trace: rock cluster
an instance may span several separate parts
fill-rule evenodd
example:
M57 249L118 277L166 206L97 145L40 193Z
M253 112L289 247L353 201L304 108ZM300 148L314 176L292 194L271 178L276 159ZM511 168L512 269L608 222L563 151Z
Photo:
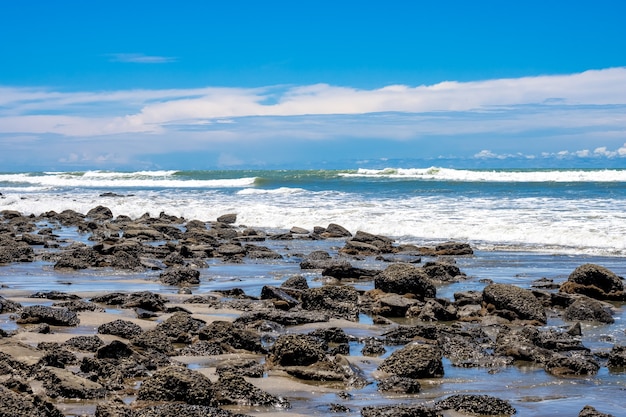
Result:
M253 381L268 372L319 383L330 383L347 390L377 384L378 391L411 395L423 389L420 380L444 378L444 360L457 367L483 367L493 369L531 361L557 377L575 377L596 374L603 365L622 373L626 364L626 348L616 344L606 356L594 353L580 342L580 322L612 323L612 306L606 301L625 301L622 279L604 267L587 264L577 268L556 292L544 288L531 290L507 284L488 283L482 291L458 292L451 301L437 296L437 288L468 278L456 265L453 257L473 255L470 245L451 241L431 248L396 244L391 238L358 231L354 235L340 225L332 224L309 231L296 226L286 233L271 235L261 230L237 227L235 214L222 215L214 222L187 220L162 214L155 218L147 215L135 220L119 215L116 219L108 208L99 206L84 215L71 211L28 217L15 212L0 212L0 263L45 261L58 270L100 268L116 271L159 271L159 282L188 291L203 281L208 259L229 263L284 259L283 255L261 244L264 240L336 239L345 243L335 256L320 250L300 255L300 269L325 279L328 284L311 288L301 274L287 279L278 286L266 285L257 299L238 288L184 298L186 303L240 311L234 320L206 320L180 306L173 306L169 297L148 291L128 293L114 292L86 299L60 292L37 292L30 297L55 303L51 306L40 304L24 306L0 295L0 313L9 313L24 331L48 332L80 325L81 311L101 311L109 307L135 310L137 321L118 319L102 324L90 335L75 336L62 343L41 344L35 348L13 340L16 333L0 329L0 374L8 376L0 379L0 415L62 416L54 402L62 398L98 400L96 416L231 416L225 406L290 408L289 401L259 389ZM449 410L474 415L513 415L517 411L505 400L485 395L454 395L426 405L362 406L361 416L438 416ZM174 360L180 356L211 356L228 354L249 355L255 359L244 358L217 365L213 379ZM368 315L381 326L381 335L361 340L330 324L332 320L358 322L360 315ZM363 343L362 354L379 362L373 375L366 374L350 356L350 342ZM92 245L65 241L40 223L61 228L71 226L88 235ZM543 329L549 313L577 325L568 330ZM381 269L366 269L354 265L366 256L381 262ZM323 324L320 328L306 332L290 332L290 325ZM374 288L364 292L352 283L372 282ZM411 325L394 325L393 318L411 319ZM603 415L588 406L579 415ZM132 397L132 403L117 401L115 397ZM345 411L340 404L331 404L330 410ZM396 350L384 359L378 358L390 349ZM34 393L31 386L40 386L43 391ZM432 258L421 265L423 256Z

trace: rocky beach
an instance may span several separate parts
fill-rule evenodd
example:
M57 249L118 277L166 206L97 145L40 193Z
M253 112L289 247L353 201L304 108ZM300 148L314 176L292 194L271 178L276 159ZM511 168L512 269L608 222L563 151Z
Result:
M94 416L103 417L279 415L412 416L447 416L576 415L585 417L619 415L619 393L625 389L624 303L626 299L620 258L607 258L611 266L572 256L542 260L559 264L553 271L532 259L503 254L510 264L458 240L433 245L397 243L393 238L332 223L308 229L299 225L279 231L239 223L234 212L209 220L187 219L166 213L136 217L114 214L102 204L84 213L68 210L34 215L12 210L0 211L0 416ZM535 263L536 272L529 274L520 261Z

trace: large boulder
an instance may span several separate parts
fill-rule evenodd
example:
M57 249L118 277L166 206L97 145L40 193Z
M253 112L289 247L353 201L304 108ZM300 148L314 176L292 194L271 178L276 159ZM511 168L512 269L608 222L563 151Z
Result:
M159 277L160 281L168 285L196 285L200 283L200 272L196 269L189 267L184 267L176 266L172 268L165 271L161 273Z
M173 342L182 343L191 343L192 335L197 335L199 330L207 324L202 320L194 318L188 313L184 312L176 312L166 320L158 324L156 328L164 332Z
M0 297L0 313L4 313L15 312L22 309L22 305L16 302L12 301L1 296Z
M70 310L65 308L58 308L39 305L25 307L21 312L20 317L17 322L23 324L31 324L44 323L57 326L77 326L80 322L76 312Z
M214 394L216 402L220 405L238 405L258 407L260 406L267 407L274 407L289 408L290 404L285 400L270 394L260 389L248 382L241 376L230 373L220 375L218 382L214 386Z
M480 415L487 415L510 416L516 413L516 409L511 406L509 402L489 395L471 395L457 394L436 402L435 409L440 410L447 410L451 409L465 414Z
M600 412L593 407L588 405L585 405L578 415L578 417L615 417L611 414L608 414Z
M490 284L483 291L483 299L487 304L491 304L498 310L510 311L518 318L522 320L533 320L546 324L547 318L545 309L541 301L536 298L531 291L508 284Z
M364 406L361 411L361 417L442 417L441 413L433 409L423 405L405 404L401 404L397 405L371 406Z
M88 247L80 247L64 252L57 261L54 266L55 269L86 269L92 267L104 266L104 260L98 252L92 248Z
M150 377L145 380L139 389L137 396L137 401L147 401L180 402L195 405L214 405L213 385L207 377L200 373L181 366L170 366L158 370Z
M44 400L37 395L31 395L27 393L17 392L0 385L0 416L13 417L63 417L64 415L52 404Z
M99 206L93 208L87 212L86 217L93 219L93 220L104 221L113 219L113 215L111 210L104 206L99 205Z
M610 311L610 308L598 300L585 296L581 296L577 299L565 309L564 315L564 319L570 321L595 321L608 324L615 323Z
M108 391L100 384L74 374L70 371L53 367L45 367L39 374L37 378L44 381L43 385L46 389L47 395L52 398L60 397L65 398L92 399L97 398L104 398Z
M421 268L408 264L398 263L400 264L393 264L389 266L375 277L375 288L389 293L404 294L412 294L420 298L434 298L436 295L436 288L429 278L425 271Z
M5 235L0 238L0 264L19 262L32 262L34 259L34 251L28 243L15 240Z
M319 339L310 335L296 334L287 334L279 337L273 345L269 359L270 362L281 366L307 366L325 359L326 355L326 344Z
M130 321L118 319L111 322L105 323L99 326L97 330L98 334L108 334L129 339L133 337L138 335L143 332L142 328L138 325Z
M609 354L607 365L610 368L626 368L626 346L614 345Z
M444 373L442 358L442 352L437 346L428 344L411 343L393 353L379 365L378 370L402 377L413 378L425 378L442 377Z
M606 268L595 264L585 264L578 267L571 273L566 282L561 285L560 292L583 294L593 298L611 300L622 301L626 300L626 293L624 290L624 285L622 279L613 272Z
M357 320L359 312L358 305L358 293L356 289L350 286L334 286L330 285L317 288L312 288L302 291L301 296L302 308L306 310L311 310L322 311L335 317L351 320Z
M262 346L260 335L255 332L235 326L232 322L217 320L204 326L198 330L198 336L200 340L218 343L226 350L234 351L235 350L245 350L257 353L265 353L266 349Z

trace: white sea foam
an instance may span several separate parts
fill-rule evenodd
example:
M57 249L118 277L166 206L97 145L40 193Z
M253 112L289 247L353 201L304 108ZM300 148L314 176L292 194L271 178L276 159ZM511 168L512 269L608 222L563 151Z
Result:
M58 172L41 175L23 174L0 174L0 183L6 183L4 187L32 185L52 188L59 187L122 188L209 188L247 187L254 186L257 177L250 177L226 179L210 179L206 180L177 178L172 175L178 171L143 171L130 173L89 171L84 173Z
M190 219L213 220L225 213L236 212L241 224L272 229L288 229L297 225L308 229L337 222L353 232L359 230L396 237L404 243L450 239L468 241L482 248L506 247L559 252L616 255L626 255L626 201L619 186L610 193L604 193L596 187L589 187L590 192L562 199L562 193L550 185L545 193L517 193L492 192L480 186L480 192L458 193L414 193L413 189L395 194L392 181L379 183L382 196L368 183L368 188L359 188L365 183L341 184L343 191L332 189L313 191L302 188L290 178L289 186L270 178L258 183L256 177L221 179L198 179L207 173L198 173L195 177L174 171L119 173L91 171L87 173L0 174L0 210L8 209L36 215L51 210L59 212L69 209L84 213L98 205L108 206L115 215L126 215L137 218L147 212L154 215L164 212ZM361 170L349 175L412 178L420 175L442 181L454 178L458 181L502 181L503 175L509 182L534 181L553 181L561 175L585 181L617 181L626 171L570 171L498 172L454 170L431 168L424 170L411 169ZM113 190L122 197L105 197L101 190ZM316 187L329 188L324 175Z
M237 191L237 194L242 195L258 195L262 194L277 195L287 195L292 194L303 193L307 191L305 189L299 188L283 187L279 187L281 188L271 189L247 188Z
M451 196L419 197L396 199L355 199L354 194L335 192L313 192L283 188L272 192L242 191L231 193L214 190L179 193L174 190L138 191L129 196L113 198L86 191L58 195L48 192L26 194L10 193L0 198L0 208L36 214L51 210L59 212L68 209L84 213L98 205L106 205L117 215L127 215L137 218L147 212L154 215L164 212L190 219L213 220L225 213L234 212L238 214L238 222L247 226L283 229L299 226L311 229L315 226L326 226L331 223L339 223L354 233L359 230L396 237L404 243L450 239L470 242L482 248L503 247L528 250L613 255L626 255L626 201L615 199L566 200L555 198L476 198Z
M411 168L405 169L399 168L371 169L360 169L353 173L342 173L341 176L350 177L361 177L407 179L435 180L469 182L626 182L626 170L544 170L522 171L498 170L462 170L443 168L431 167L429 168Z

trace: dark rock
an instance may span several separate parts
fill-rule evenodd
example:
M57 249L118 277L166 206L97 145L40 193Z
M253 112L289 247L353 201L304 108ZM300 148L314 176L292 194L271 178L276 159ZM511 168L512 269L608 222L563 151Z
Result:
M167 335L162 330L154 328L156 329L147 330L131 338L131 343L135 346L145 349L152 350L163 353L167 355L174 354L174 347Z
M438 347L424 344L412 343L394 352L386 359L381 363L378 369L382 371L402 377L413 378L423 378L442 377L444 373L442 358L442 352Z
M332 315L338 318L344 318L350 320L357 320L359 312L358 305L358 292L352 286L325 286L318 288L312 288L302 291L301 299L302 303L302 308L306 310L313 310L322 311Z
M118 399L117 401L102 401L97 403L95 412L94 417L134 417L134 413L132 409L121 400Z
M194 342L190 345L185 347L178 351L178 354L182 356L209 356L220 355L228 352L228 348L218 341L213 340L209 341L205 340L199 340Z
M65 308L69 310L74 312L89 311L95 311L102 312L106 311L95 303L87 302L80 300L72 300L70 301L56 302L51 305L55 307Z
M100 384L78 376L69 371L62 369L46 367L38 374L38 379L43 380L43 385L46 390L47 395L52 398L60 397L65 398L92 399L97 398L104 398L107 393L106 389Z
M190 314L182 312L176 312L166 320L158 324L156 328L162 331L175 343L191 343L192 335L197 335L200 329L206 325L205 321L193 318Z
M129 339L143 332L142 328L138 325L130 321L123 320L121 319L117 319L112 322L105 323L99 326L97 330L99 334L108 334Z
M369 233L361 231L357 231L355 235L346 243L346 247L348 247L348 244L353 244L356 242L367 244L372 246L377 249L377 253L390 253L394 252L393 243L393 239L385 236L380 235L376 235Z
M342 262L340 263L335 263L327 266L323 268L322 275L325 276L330 276L339 280L346 279L370 279L377 275L381 271L360 268L354 267L347 262Z
M244 250L248 258L253 259L283 259L283 256L276 252L266 247L255 245L248 244L244 246Z
M498 398L486 395L453 395L445 399L436 402L434 408L438 410L447 410L451 409L463 413L467 413L477 415L487 415L510 416L516 413L516 409L511 406L509 402Z
M216 320L201 328L198 332L198 336L200 340L205 340L214 342L218 342L228 349L237 350L245 350L258 353L265 353L265 349L262 345L260 335L249 330L239 328L230 322Z
M53 300L61 300L65 301L72 300L78 300L81 298L77 295L56 291L50 291L48 292L37 292L29 296L29 298L39 298Z
M135 409L134 412L133 417L169 417L173 416L182 417L249 417L241 414L234 414L229 411L221 409L217 407L202 405L193 405L181 403L175 403L171 404L166 404Z
M607 365L610 368L626 368L626 346L614 345L609 354Z
M286 288L291 288L300 290L304 290L309 288L306 278L300 275L296 275L289 278L281 284L281 287Z
M615 417L611 414L602 413L598 411L593 407L588 405L587 405L583 407L583 408L578 415L578 417Z
M431 280L439 281L446 283L455 282L465 278L467 276L455 265L450 263L444 262L428 262L423 265L423 269Z
M433 299L429 299L421 309L419 315L417 316L420 321L452 321L458 318L456 307L450 303L446 303L445 300Z
M570 275L565 283L561 286L560 291L567 293L574 293L583 294L593 298L621 301L626 300L626 292L624 292L624 285L622 279L613 272L606 268L595 264L584 264L575 269Z
M100 205L94 208L93 208L87 212L86 217L99 221L104 221L113 219L113 215L111 210L108 208Z
M31 246L41 246L46 244L46 239L45 237L41 235L36 235L27 233L23 233L21 237L21 241Z
M350 363L343 355L337 355L333 357L328 357L323 360L315 362L309 365L302 365L288 366L281 368L288 374L297 378L310 381L337 382L344 383L346 386L354 388L363 388L369 383L363 376L361 371Z
M513 329L509 327L505 327L497 334L495 346L496 346L495 353L498 355L511 357L515 360L528 361L544 364L548 362L555 353L537 345L539 338L539 332L535 329L527 326L519 329Z
M151 311L165 311L167 299L159 294L146 291L128 294L122 293L112 293L90 299L92 302L101 303L109 305L119 305L123 308L142 308Z
M449 359L452 365L465 368L478 367L492 367L508 365L512 360L503 356L498 356L493 354L494 345L488 335L480 328L463 329L451 326L439 331L438 344L442 350L445 357Z
M333 238L350 237L353 235L345 228L337 224L331 223L327 227L321 235L326 238Z
M415 394L420 392L421 386L418 380L411 378L404 377L400 377L396 375L378 381L378 391L389 393L411 394Z
M362 355L367 356L380 356L386 353L386 350L383 344L380 340L373 338L368 338L364 340L364 345L361 351Z
M547 320L545 309L541 302L533 295L531 291L507 284L489 284L483 291L483 298L486 303L494 305L496 309L512 311L520 320L534 320L545 324Z
M423 269L409 264L392 264L376 276L375 281L375 288L390 293L396 293L401 295L410 293L421 299L426 298L434 298L436 295L436 289Z
M295 226L291 228L289 232L292 234L297 234L306 235L310 233L307 229L300 227Z
M94 336L76 336L69 339L63 343L64 346L81 351L90 352L95 352L105 344L98 336L92 335Z
M123 251L118 251L111 256L109 260L108 266L112 268L124 270L143 270L144 266L140 258L135 254Z
M558 289L561 285L554 283L553 279L549 279L544 277L544 278L539 279L532 282L531 285L534 288L544 289L547 290L554 289Z
M218 364L216 367L216 372L219 376L232 375L254 378L262 378L265 370L264 365L253 359L234 359Z
M381 295L377 295L375 299L379 306L373 308L373 313L385 317L405 317L411 307L422 304L420 301L395 294L382 293Z
M178 267L178 266L161 273L159 277L160 281L168 285L196 285L200 283L200 272L196 269L189 267Z
M127 358L133 355L134 353L133 349L125 343L118 340L115 340L110 343L106 345L99 348L96 353L96 358L101 359L118 359Z
M361 413L361 417L441 417L442 415L438 412L430 408L428 408L422 405L406 405L377 406L367 406L362 408Z
M473 254L473 250L470 245L466 243L452 242L447 242L436 246L435 249L435 254L439 256L456 256L471 255Z
M138 392L137 397L137 401L164 401L171 402L175 401L195 405L215 405L213 385L207 377L198 372L179 366L170 366L158 370L151 376L145 379Z
M5 264L17 262L32 262L34 259L34 251L28 243L14 240L14 239L4 237L0 239L0 264Z
M398 345L403 345L418 339L437 340L439 336L439 330L435 325L429 324L424 325L410 326L399 326L387 332L383 333L383 335L387 344Z
M25 307L21 312L20 317L16 322L24 324L27 323L44 323L56 326L77 326L80 322L80 321L76 313L64 308L58 308L39 305Z
M104 266L105 261L93 248L81 247L62 253L54 266L55 269L86 269L92 267Z
M22 305L18 303L5 298L1 296L0 297L0 313L5 313L14 312L18 311L22 309Z
M77 360L76 356L72 353L58 345L59 344L54 343L55 346L52 346L44 350L46 351L45 355L41 358L39 364L42 366L48 366L58 368L64 368L68 365L76 364ZM41 348L41 344L37 347Z
M218 222L228 224L232 224L236 223L237 215L236 213L230 213L219 216L217 219Z
M278 307L277 302L282 303L279 305L283 305L286 307L283 309L289 309L294 307L300 304L300 302L294 298L285 291L277 287L267 285L262 288L261 293L261 300L270 300L274 301L274 305Z
M600 367L590 354L572 352L568 355L558 354L553 355L547 362L545 366L546 371L556 376L572 376L595 375L598 371Z
M340 354L345 355L349 355L349 343L350 339L343 329L336 327L329 327L327 328L322 328L309 333L310 336L316 337L325 342L328 347L327 352L330 355L335 355Z
M329 316L327 313L320 311L282 311L273 309L271 310L252 312L246 312L241 315L235 320L234 324L245 324L262 321L274 322L284 326L292 326L309 323L329 322Z
M581 296L565 309L564 315L564 319L570 321L596 321L610 324L615 322L608 307L604 305L599 301L589 297Z
M281 398L272 395L258 388L245 380L242 376L230 374L222 374L214 387L214 398L217 404L222 405L238 405L259 407L257 406L271 407L290 408L290 403Z
M4 386L0 385L0 415L4 417L63 417L64 415L52 404L44 400L39 395L32 395L16 392Z
M307 366L325 359L326 355L326 345L317 338L309 335L297 334L287 334L278 337L271 350L271 354L268 359L271 362L283 366Z

